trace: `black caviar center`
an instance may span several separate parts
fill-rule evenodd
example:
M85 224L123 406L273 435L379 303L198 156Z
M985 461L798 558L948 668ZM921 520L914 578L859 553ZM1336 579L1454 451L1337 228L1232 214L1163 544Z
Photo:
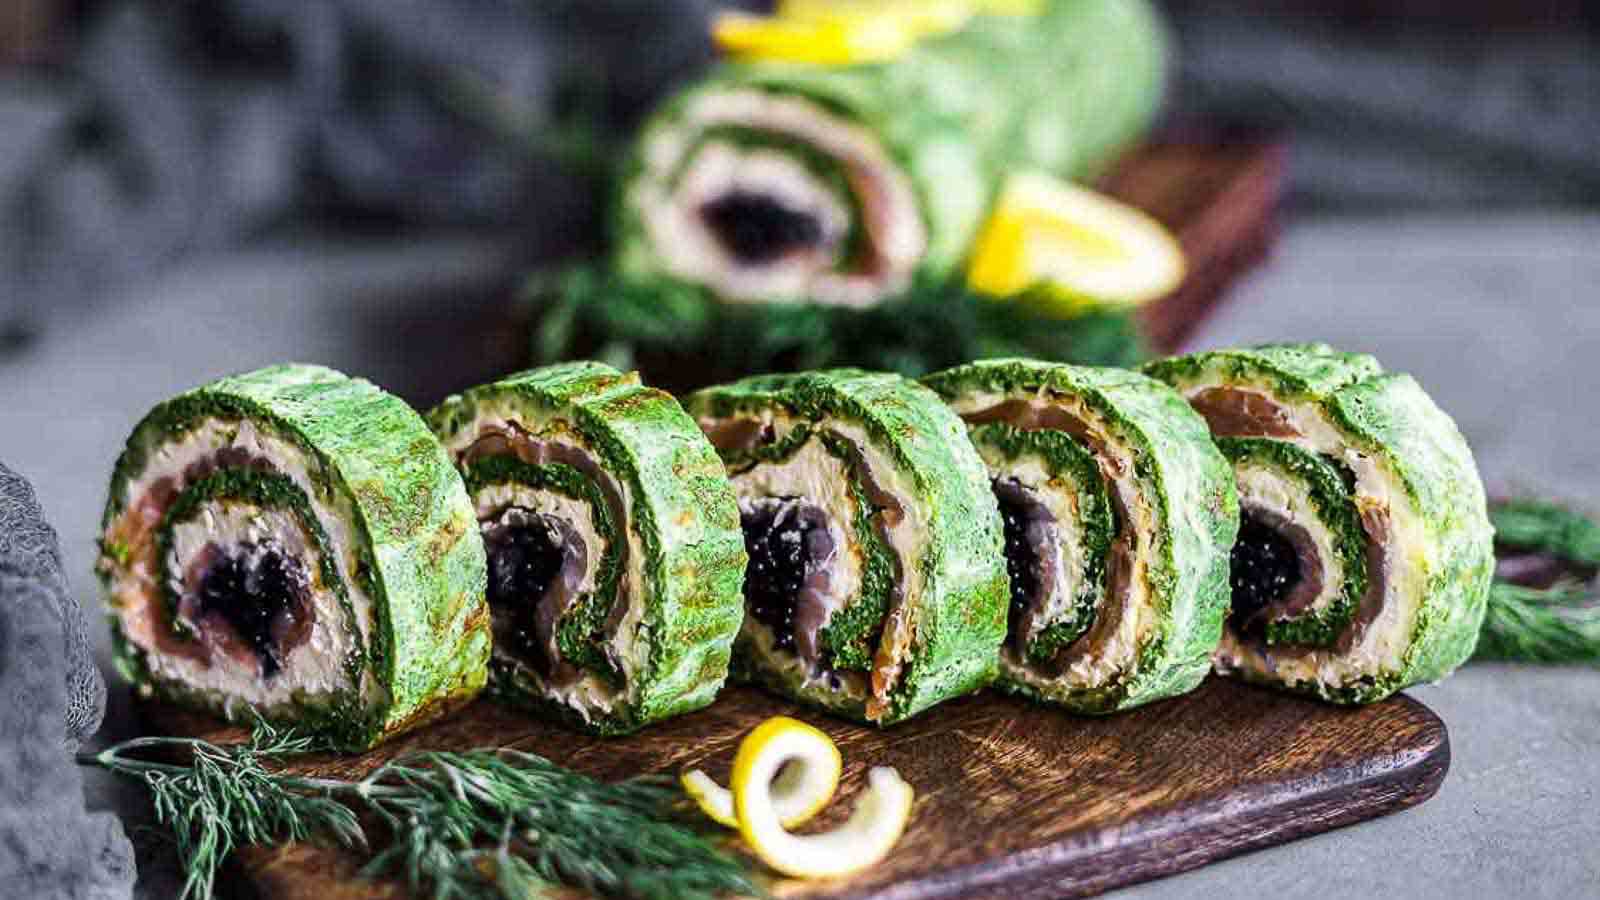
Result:
M741 510L741 521L749 562L743 588L746 608L749 615L772 630L777 648L793 651L795 647L795 613L800 592L813 563L809 534L825 525L819 510L802 505L796 498L784 498Z
M527 521L496 526L483 533L488 563L487 597L496 620L509 623L510 649L531 660L545 665L540 670L545 672L554 661L547 659L547 650L538 639L536 625L538 602L560 572L563 561L562 547L552 535L552 529L539 518L534 517Z
M816 216L794 210L768 194L735 190L703 205L700 213L724 247L742 263L753 266L770 263L795 250L813 247L823 240L822 226Z
M995 493L1001 515L1004 533L1004 550L1010 588L1009 631L1014 634L1021 628L1030 604L1039 596L1040 588L1038 548L1028 539L1027 527L1031 517L1030 503L1016 491L997 489Z
M1287 597L1301 578L1300 562L1295 549L1289 540L1248 512L1243 512L1238 537L1231 551L1231 578L1232 608L1230 619L1236 623L1251 623L1263 610Z
M309 607L310 582L307 571L300 560L283 552L276 542L265 540L258 544L246 542L220 554L205 572L198 587L200 616L219 615L254 651L260 663L262 677L270 678L282 670L283 650L274 634L274 626L282 616L296 616Z

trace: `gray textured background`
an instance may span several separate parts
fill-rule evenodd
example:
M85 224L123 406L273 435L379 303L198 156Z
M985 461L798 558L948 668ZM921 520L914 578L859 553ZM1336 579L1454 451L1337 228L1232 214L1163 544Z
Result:
M121 441L147 407L176 391L220 374L289 358L324 363L373 378L422 403L485 374L505 348L504 270L516 247L468 238L410 243L301 247L292 244L190 260L152 281L121 287L95 305L48 312L42 340L0 360L0 397L5 397L0 457L32 479L62 538L72 584L90 610L98 601L89 566L106 477ZM1600 425L1594 412L1600 393L1600 216L1504 213L1488 218L1301 219L1289 229L1273 260L1244 284L1195 344L1317 338L1379 354L1391 368L1413 371L1460 423L1476 449L1490 488L1527 488L1600 505ZM1131 897L1270 896L1283 898L1519 896L1561 898L1600 896L1600 670L1473 665L1441 685L1414 692L1449 724L1455 759L1439 796L1416 810L1131 889ZM136 825L139 797L90 772L90 806L120 809ZM170 873L148 855L141 861L145 897L171 896ZM104 739L132 730L125 691L114 689ZM104 627L95 623L104 662Z

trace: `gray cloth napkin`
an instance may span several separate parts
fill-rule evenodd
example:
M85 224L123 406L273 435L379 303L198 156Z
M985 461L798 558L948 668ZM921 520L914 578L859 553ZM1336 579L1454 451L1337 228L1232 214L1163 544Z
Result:
M97 730L105 709L106 688L93 659L93 650L81 608L69 591L64 575L57 535L46 520L29 483L0 462L0 582L1 589L0 617L7 616L30 599L43 610L41 621L52 622L63 650L49 665L60 673L64 686L61 705L52 714L64 719L64 739L72 750ZM5 661L0 658L0 671L4 671Z
M0 464L0 895L41 900L111 900L131 897L135 873L131 846L116 816L85 810L82 775L70 754L98 727L104 709L105 687L93 663L81 613L63 578L55 533L46 522L28 482Z

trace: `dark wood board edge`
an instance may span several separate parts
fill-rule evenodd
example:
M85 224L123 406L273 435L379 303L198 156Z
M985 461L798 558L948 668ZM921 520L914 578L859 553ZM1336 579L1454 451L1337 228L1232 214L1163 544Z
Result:
M1428 722L1420 749L1397 755L1382 766L1353 766L1330 770L1295 784L1259 786L1244 796L1235 794L1149 820L1118 834L1115 847L1095 845L1090 834L1066 839L1005 860L945 872L935 877L899 884L885 891L842 894L839 900L933 900L992 897L1007 900L1045 900L1090 897L1115 889L1190 871L1215 862L1399 812L1424 803L1438 792L1450 768L1451 756L1447 727L1430 708L1407 697L1401 698ZM1320 789L1304 790L1306 781L1326 782ZM1232 811L1247 807L1246 816Z
M1252 777L1247 770L1173 809L1118 815L1059 833L1047 843L923 876L915 865L898 880L808 891L790 883L779 894L879 900L925 900L929 898L1002 896L1010 900L1053 897L1081 897L1194 869L1214 861L1410 808L1433 796L1449 769L1450 751L1445 725L1424 705L1403 694L1369 710L1325 708L1316 716L1365 717L1382 752L1350 753L1351 741L1363 732L1343 728L1340 745L1308 735L1309 743L1285 746L1289 759L1314 760L1335 745L1340 762L1320 768L1289 763L1276 778ZM356 875L358 860L301 845L275 848L240 848L230 869L234 885L255 887L263 897L315 897L301 889L309 866L338 884ZM144 709L168 731L203 734L222 741L243 737L240 729L157 704ZM1215 682L1187 702L1237 707L1246 694L1259 700L1275 696L1265 689ZM361 900L402 900L407 894L397 882L377 880L358 893ZM1307 701L1283 697L1281 710L1293 727L1306 711L1294 707ZM329 896L358 897L342 888Z
M1298 794L1261 808L1248 818L1227 818L1221 803L1169 818L1175 821L1157 824L1112 855L1063 861L1063 869L1081 863L1087 871L1064 873L1060 878L1030 883L1028 887L1005 892L1011 898L1083 897L1188 871L1214 862L1398 812L1423 803L1437 792L1449 769L1450 750L1440 722L1440 741L1433 749L1379 773L1358 775L1312 794ZM1197 826L1193 819L1211 819Z

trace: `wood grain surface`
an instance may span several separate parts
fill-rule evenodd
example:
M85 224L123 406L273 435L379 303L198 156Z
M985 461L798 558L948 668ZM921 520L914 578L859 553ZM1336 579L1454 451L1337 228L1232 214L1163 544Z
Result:
M482 700L445 722L359 757L315 757L294 768L307 774L356 776L403 750L506 746L534 752L605 780L703 767L723 782L738 742L753 726L772 714L796 715L821 727L840 745L846 768L841 794L812 827L834 827L848 814L869 765L894 765L918 792L911 826L888 860L858 878L828 882L774 884L778 896L860 898L1004 897L1008 900L1086 896L1409 807L1432 797L1449 767L1446 727L1429 709L1404 695L1361 710L1336 708L1214 678L1190 695L1110 718L1086 720L989 692L950 702L885 732L833 720L748 688L730 688L712 707L624 739L584 737ZM240 851L236 870L264 900L388 900L409 896L398 884L357 879L358 859L342 850L294 845ZM163 708L151 708L152 727L228 739L240 732Z

